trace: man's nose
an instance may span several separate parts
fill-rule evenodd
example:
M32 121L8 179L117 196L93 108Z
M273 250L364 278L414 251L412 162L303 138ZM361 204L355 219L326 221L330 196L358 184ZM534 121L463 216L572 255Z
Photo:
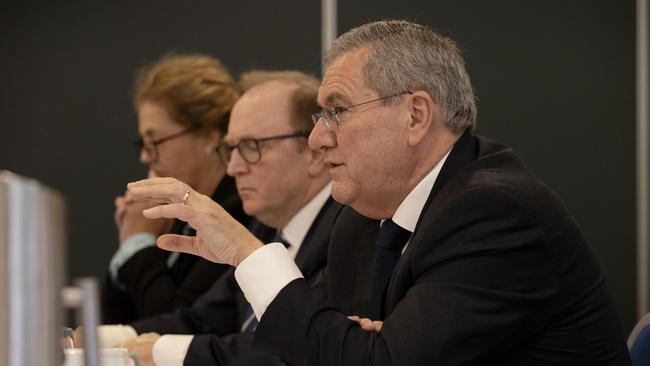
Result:
M316 150L324 150L328 148L336 147L336 133L327 129L327 128L323 120L319 120L315 125L310 134L308 142L311 149Z
M248 169L248 163L246 163L239 152L239 149L236 148L231 151L231 155L227 167L227 174L232 177L233 177L239 174L245 173Z

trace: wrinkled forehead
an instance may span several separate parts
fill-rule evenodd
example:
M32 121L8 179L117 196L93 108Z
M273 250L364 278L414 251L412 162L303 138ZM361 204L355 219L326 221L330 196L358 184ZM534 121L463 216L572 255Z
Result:
M322 106L346 105L362 97L372 96L376 93L368 87L365 78L364 70L368 48L359 48L340 55L328 64L318 95L318 102Z

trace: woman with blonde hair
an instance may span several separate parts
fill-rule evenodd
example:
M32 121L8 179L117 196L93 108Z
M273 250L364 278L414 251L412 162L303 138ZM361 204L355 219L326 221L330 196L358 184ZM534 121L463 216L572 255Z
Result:
M228 72L216 58L203 55L176 55L166 57L140 71L135 83L134 105L138 115L138 130L140 137L135 143L142 163L148 166L150 177L173 177L186 183L199 192L209 196L246 226L249 218L244 214L233 179L225 175L226 168L215 151L226 132L230 111L240 94L238 87ZM228 268L191 255L167 252L156 247L156 238L165 233L187 234L192 232L192 228L180 221L148 220L141 213L149 205L132 202L126 195L116 198L115 220L119 235L120 245L110 262L109 275L103 290L103 322L108 323L126 323L137 319L171 311L178 307L192 304Z

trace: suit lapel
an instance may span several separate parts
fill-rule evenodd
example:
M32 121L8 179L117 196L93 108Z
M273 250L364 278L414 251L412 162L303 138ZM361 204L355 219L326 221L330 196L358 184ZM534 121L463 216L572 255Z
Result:
M296 256L295 261L300 270L306 278L310 278L318 271L326 265L327 249L332 228L335 220L342 206L336 202L330 197L321 209L310 227Z
M427 199L419 218L415 229L416 233L423 216L423 214L427 211L433 200L448 181L470 163L476 159L478 148L475 138L469 131L466 131L456 143L453 147L437 178L430 194Z
M364 317L377 318L372 312L376 308L370 301L375 262L375 245L379 230L379 221L370 219L363 216L350 207L345 207L341 212L332 231L328 256L337 260L328 262L327 283L327 292L330 303L344 313Z
M479 148L475 137L467 130L456 143L452 149L438 176L429 196L418 219L417 225L406 250L398 262L389 282L384 306L386 317L390 314L399 301L402 299L407 288L399 285L403 283L412 283L411 273L408 264L411 260L412 250L419 238L419 229L424 217L429 215L436 210L432 202L438 197L440 192L449 180L458 174L467 166L477 159Z

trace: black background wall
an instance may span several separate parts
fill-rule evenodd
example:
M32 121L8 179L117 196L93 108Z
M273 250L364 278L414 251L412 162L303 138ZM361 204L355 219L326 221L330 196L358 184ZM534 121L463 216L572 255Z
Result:
M25 2L5 4L0 15L0 168L38 179L67 195L69 212L69 268L71 277L86 275L102 276L118 241L112 219L114 197L123 192L126 182L142 177L146 170L138 164L129 142L136 137L135 115L129 98L134 70L169 51L209 53L218 57L236 74L250 68L291 68L320 73L320 3L316 1L196 1L185 3L168 0L132 2L88 2L73 0L37 4ZM405 18L423 23L456 40L463 50L479 101L479 132L513 146L529 165L563 200L583 229L607 273L627 332L635 322L635 232L634 1L485 1L475 0L417 1L357 0L339 2L339 32L368 21L384 18Z

